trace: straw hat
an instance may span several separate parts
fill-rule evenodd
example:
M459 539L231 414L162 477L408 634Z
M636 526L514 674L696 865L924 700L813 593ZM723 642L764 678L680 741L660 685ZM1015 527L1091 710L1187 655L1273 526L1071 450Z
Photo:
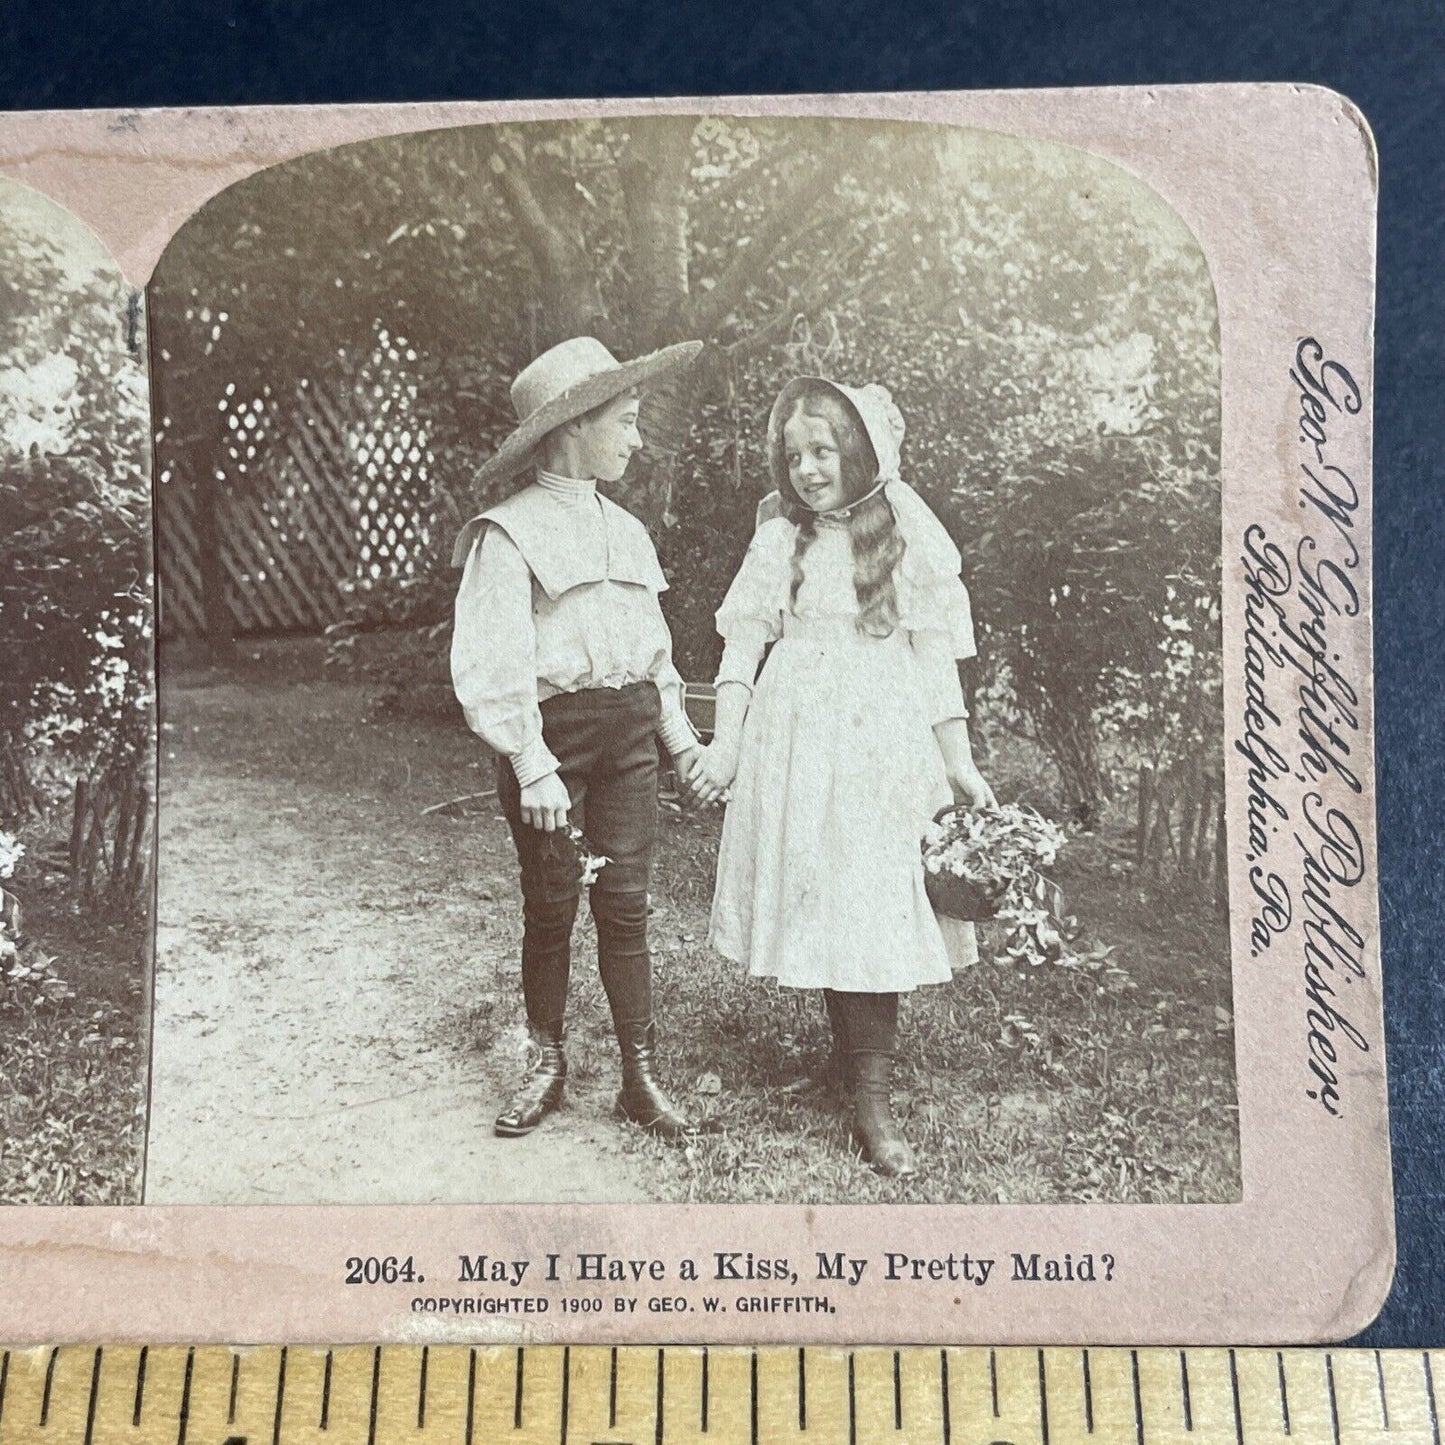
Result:
M544 352L519 373L511 387L511 400L520 423L476 477L480 486L512 476L526 467L541 440L553 430L628 391L692 362L703 348L699 340L672 345L629 362L619 362L602 342L588 336L566 340Z

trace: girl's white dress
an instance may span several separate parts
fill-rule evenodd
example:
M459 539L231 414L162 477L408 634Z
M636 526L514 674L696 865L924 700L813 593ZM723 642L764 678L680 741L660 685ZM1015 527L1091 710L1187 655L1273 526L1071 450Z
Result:
M937 810L952 800L933 724L966 715L955 660L976 654L968 596L960 579L958 550L927 506L904 482L892 480L885 489L907 548L895 579L901 620L889 637L860 633L848 525L822 519L805 557L795 608L788 606L796 526L781 516L761 525L716 617L726 646L718 681L752 682L766 645L775 643L757 681L742 735L740 765L726 810L709 940L723 955L787 986L858 992L900 992L951 978L949 952L925 892L920 850L922 835ZM963 951L972 948L972 927L964 925Z

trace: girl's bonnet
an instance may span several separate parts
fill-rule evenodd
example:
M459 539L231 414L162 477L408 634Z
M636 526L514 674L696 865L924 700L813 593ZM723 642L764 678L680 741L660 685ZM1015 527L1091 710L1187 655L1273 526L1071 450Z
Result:
M854 387L816 376L800 376L788 382L777 397L769 416L768 429L769 451L775 453L780 446L782 429L797 402L805 392L822 387L834 393L855 413L863 427L878 463L874 484L866 493L845 506L822 515L843 521L857 507L885 488L889 482L898 480L901 445L905 429L904 419L887 389L877 384Z
M934 626L941 622L950 634L956 658L972 657L976 651L967 593L960 580L961 554L944 527L924 500L900 477L901 448L906 428L904 418L887 388L874 382L857 388L820 377L804 376L789 382L780 393L769 416L769 448L780 440L782 428L803 390L820 384L837 394L859 418L879 465L873 485L858 499L819 517L845 522L854 509L881 492L889 503L906 546L899 577L900 623L905 626L925 624L925 613ZM780 511L780 501L774 493L759 509L759 521Z

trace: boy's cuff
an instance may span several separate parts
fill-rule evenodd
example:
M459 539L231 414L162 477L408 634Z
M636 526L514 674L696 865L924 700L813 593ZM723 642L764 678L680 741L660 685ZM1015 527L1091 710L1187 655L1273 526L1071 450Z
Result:
M684 711L679 710L663 717L658 726L658 735L669 754L675 757L698 745L699 739Z
M525 787L560 769L559 762L546 746L544 740L539 736L509 758L520 787Z

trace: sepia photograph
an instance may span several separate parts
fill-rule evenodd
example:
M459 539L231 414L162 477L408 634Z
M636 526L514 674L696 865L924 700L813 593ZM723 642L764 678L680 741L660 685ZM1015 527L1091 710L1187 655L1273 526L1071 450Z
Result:
M1063 144L950 125L828 118L652 115L454 127L340 145L260 170L201 205L167 244L147 288L155 437L160 794L147 1203L1232 1203L1241 1193L1226 851L1221 632L1221 377L1215 293L1205 252L1163 196L1115 162Z
M5 177L0 183L0 586L0 1204L139 1204L145 1132L155 788L149 409L141 293L128 284L98 238L73 215L37 192Z

